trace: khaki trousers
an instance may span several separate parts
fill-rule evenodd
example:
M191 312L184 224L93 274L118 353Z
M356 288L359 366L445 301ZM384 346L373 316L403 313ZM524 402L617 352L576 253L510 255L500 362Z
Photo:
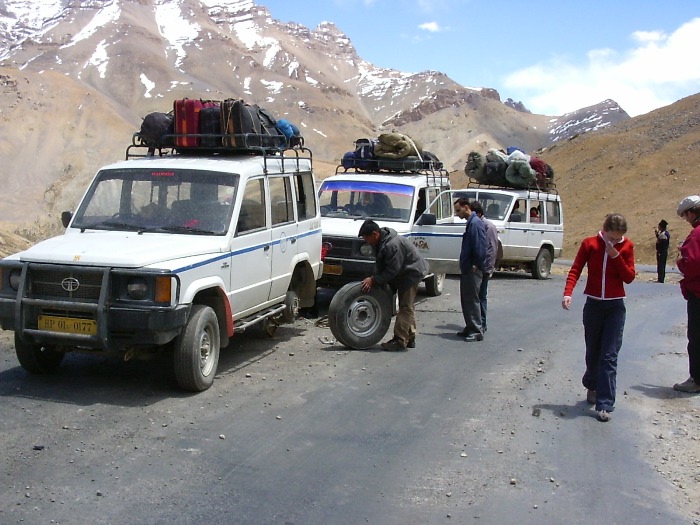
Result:
M394 336L400 341L403 346L407 346L408 340L416 337L416 324L414 303L417 292L418 284L414 286L398 291L398 296L399 308L396 316L394 328Z

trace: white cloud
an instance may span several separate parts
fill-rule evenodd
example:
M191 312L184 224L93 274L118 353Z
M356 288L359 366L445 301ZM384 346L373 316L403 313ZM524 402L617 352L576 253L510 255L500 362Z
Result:
M435 33L440 32L442 29L438 23L433 21L432 22L428 22L418 25L419 29L420 29Z
M700 92L700 63L694 56L695 51L700 48L700 18L695 18L684 24L670 36L658 31L638 31L630 35L636 47L625 50L598 49L589 51L582 64L558 57L514 72L506 77L504 83L510 92L521 93L514 98L527 100L529 109L538 114L559 115L611 98L633 117L672 103L686 96Z

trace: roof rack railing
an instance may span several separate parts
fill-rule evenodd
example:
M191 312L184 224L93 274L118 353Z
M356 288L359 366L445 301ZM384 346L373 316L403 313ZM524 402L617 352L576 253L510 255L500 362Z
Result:
M265 165L265 172L267 172L267 161L269 157L283 158L282 163L283 172L290 161L295 164L295 171L300 171L300 159L307 159L312 162L312 154L310 149L304 146L303 137L293 137L289 141L282 135L240 134L190 134L164 135L158 142L163 145L155 146L151 144L138 132L132 134L132 143L126 148L125 159L140 158L171 155L224 157L236 155L263 155ZM191 138L199 142L199 145L189 146L178 146L175 141L178 139Z
M336 166L335 175L348 173L353 174L378 174L385 175L406 176L425 175L426 179L433 179L433 182L442 185L446 185L449 180L449 172L443 167L441 161L425 160L419 163L412 159L407 160L403 163L399 162L403 159L395 159L388 167L379 162L379 159L362 159L362 162L353 163L352 165L342 163Z
M535 181L524 187L507 186L503 185L482 183L470 176L467 186L468 188L491 189L520 190L526 190L535 193L553 194L558 195L559 193L554 182L552 181L545 181L544 184Z

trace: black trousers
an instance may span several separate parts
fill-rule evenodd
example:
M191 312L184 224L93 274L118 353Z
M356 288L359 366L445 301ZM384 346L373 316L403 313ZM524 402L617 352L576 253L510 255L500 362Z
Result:
M659 283L663 283L665 279L666 263L667 262L668 250L657 250L656 254L657 266L657 274Z
M696 384L700 384L700 298L688 291L687 311L688 317L687 335L688 341L687 349L689 360L689 375L692 377Z

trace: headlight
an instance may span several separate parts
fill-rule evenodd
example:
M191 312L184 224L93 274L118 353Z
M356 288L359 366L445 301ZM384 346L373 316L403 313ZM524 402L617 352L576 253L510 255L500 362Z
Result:
M148 293L148 286L145 279L139 277L135 277L130 279L127 285L127 293L130 299L137 300L142 300L146 298Z
M13 290L17 291L19 287L21 280L21 268L15 268L10 271L9 278L9 283Z
M366 257L370 257L374 255L372 246L368 244L363 244L360 249L361 256L362 255Z

